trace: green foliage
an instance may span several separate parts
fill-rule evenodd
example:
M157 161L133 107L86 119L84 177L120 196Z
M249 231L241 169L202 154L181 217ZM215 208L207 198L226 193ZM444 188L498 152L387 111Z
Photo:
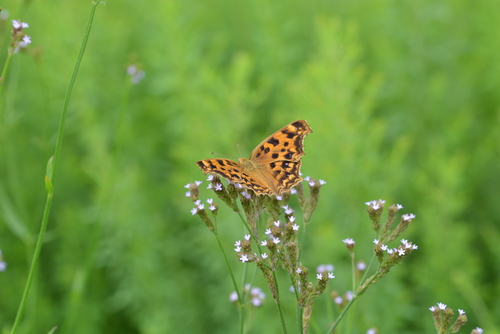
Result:
M417 216L407 233L420 248L359 300L341 326L344 333L361 333L374 326L382 333L427 333L433 331L432 313L427 308L439 302L467 311L467 330L480 326L490 333L499 332L499 273L500 180L499 176L500 32L497 27L500 2L491 0L474 3L465 0L404 2L385 0L361 1L147 1L121 0L99 7L69 108L58 175L53 186L54 200L40 263L19 333L46 333L58 325L60 333L237 333L237 311L227 300L233 288L214 240L203 224L189 213L191 206L182 185L204 177L194 162L210 157L210 151L238 158L238 143L245 158L261 139L293 120L306 119L314 132L306 138L302 173L327 180L309 228L303 263L311 269L322 263L334 263L336 279L328 284L342 293L350 289L349 258L341 239L348 237L356 239L358 260L370 257L373 237L364 202L380 198L399 203ZM33 0L4 3L11 16L0 24L0 63L6 62L12 18L28 22L32 45L12 57L0 101L0 248L8 267L0 276L0 331L8 333L18 307L44 209L46 163L53 154L62 103L80 45L91 2ZM229 253L235 240L241 239L243 228L226 207L219 211L219 231ZM273 304L269 301L254 313L250 333L280 331ZM131 86L125 70L131 62L141 65L147 77ZM332 308L324 294L315 304L315 313ZM316 330L312 319L311 334Z

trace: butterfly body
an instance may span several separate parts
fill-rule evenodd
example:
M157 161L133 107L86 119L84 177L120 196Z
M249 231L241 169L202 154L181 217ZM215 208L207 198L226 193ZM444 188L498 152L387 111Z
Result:
M303 142L306 135L313 132L305 120L299 120L288 125L279 130L264 140L253 150L249 159L240 158L238 162L227 159L211 159L201 160L196 162L205 174L217 174L227 179L231 182L239 184L254 191L256 195L281 195L286 192L299 183L302 179L300 175L301 157L305 154L303 150L304 146Z

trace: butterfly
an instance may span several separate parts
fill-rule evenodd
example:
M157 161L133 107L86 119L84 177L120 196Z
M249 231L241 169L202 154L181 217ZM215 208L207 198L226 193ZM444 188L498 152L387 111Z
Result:
M289 191L302 180L300 174L301 158L304 154L304 139L307 134L312 133L310 126L305 120L299 120L289 124L272 134L259 144L252 152L249 159L240 158L238 162L227 159L209 159L197 161L197 164L205 174L218 174L233 183L239 184L249 189L253 190L256 195L281 195Z

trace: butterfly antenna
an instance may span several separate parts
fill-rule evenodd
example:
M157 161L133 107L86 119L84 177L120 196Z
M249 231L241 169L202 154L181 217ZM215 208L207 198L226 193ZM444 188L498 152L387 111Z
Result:
M240 158L242 156L240 148L240 144L238 143L237 142L238 151Z

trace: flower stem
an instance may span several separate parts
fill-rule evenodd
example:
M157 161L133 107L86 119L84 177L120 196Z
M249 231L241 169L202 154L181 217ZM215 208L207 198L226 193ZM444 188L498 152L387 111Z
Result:
M65 122L69 103L75 81L84 53L88 40L92 25L93 20L97 6L102 1L98 0L93 2L85 34L83 39L81 48L69 84L62 110L58 131L57 139L54 156L49 159L47 170L45 177L45 182L47 190L47 197L46 201L40 229L25 287L12 329L10 334L15 334L25 309L27 300L34 277L36 268L38 263L44 238L45 231L46 231L52 203L53 195L53 188L54 180L57 174L58 166L62 144ZM2 74L3 79L11 57L8 57ZM0 94L2 88L3 84L0 84Z

